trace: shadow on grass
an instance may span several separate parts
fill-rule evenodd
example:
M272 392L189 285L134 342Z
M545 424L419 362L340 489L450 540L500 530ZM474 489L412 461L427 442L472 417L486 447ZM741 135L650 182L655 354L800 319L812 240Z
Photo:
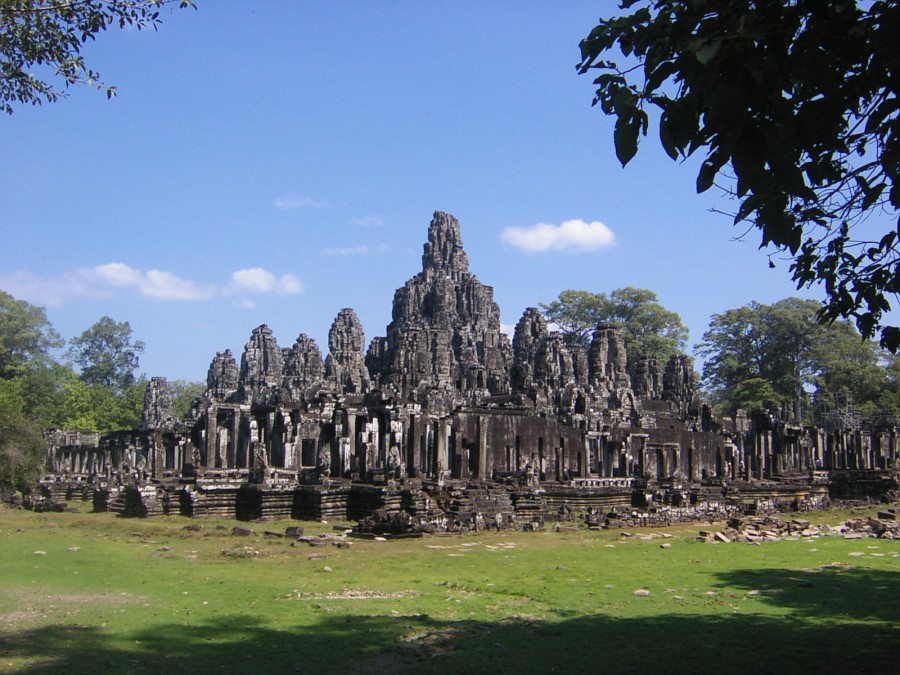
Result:
M836 563L832 566L803 571L784 569L747 569L717 574L721 586L730 589L759 594L768 603L790 609L793 617L815 619L881 621L900 625L900 573L886 570L856 569L841 563Z
M314 627L276 630L245 614L187 626L166 623L128 636L128 647L96 629L57 626L5 636L0 643L0 672L10 661L26 659L28 673L63 673L358 672L525 673L568 672L751 672L755 673L896 672L900 633L900 573L868 570L823 571L814 573L770 569L765 571L745 570L719 575L722 587L716 600L735 609L734 613L698 614L669 613L637 618L616 618L600 615L551 621L516 619L502 622L442 621L424 615L400 616L325 615ZM776 605L785 615L751 613L756 601Z

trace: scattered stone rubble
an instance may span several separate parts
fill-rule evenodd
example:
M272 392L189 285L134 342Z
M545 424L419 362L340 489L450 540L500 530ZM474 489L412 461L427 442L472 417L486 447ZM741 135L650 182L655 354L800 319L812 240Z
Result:
M878 512L877 517L871 517L850 519L836 526L815 527L807 519L797 518L783 520L776 516L764 516L741 518L730 518L725 529L718 531L701 530L697 539L711 543L729 543L734 542L759 543L793 537L813 538L823 536L841 536L846 539L855 539L876 538L890 540L900 540L900 508L889 508Z

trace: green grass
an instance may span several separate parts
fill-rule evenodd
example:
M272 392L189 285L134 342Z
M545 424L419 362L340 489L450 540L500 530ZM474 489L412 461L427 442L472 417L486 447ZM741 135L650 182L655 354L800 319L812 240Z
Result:
M46 514L0 511L0 671L46 673L369 672L675 672L896 672L900 632L900 542L832 538L771 542L759 546L694 542L698 527L673 528L669 538L622 537L619 532L515 533L378 542L357 540L350 549L314 548L277 539L236 538L212 526L235 523L202 521L202 532L185 532L186 519L125 520L106 514ZM221 551L245 545L258 549L259 558L228 558ZM288 522L251 525L254 529L283 531ZM332 525L302 523L309 532L332 531Z

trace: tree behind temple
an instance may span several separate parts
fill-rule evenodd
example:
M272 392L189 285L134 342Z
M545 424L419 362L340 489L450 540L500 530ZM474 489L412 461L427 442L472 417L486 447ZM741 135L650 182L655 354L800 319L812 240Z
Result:
M587 347L597 323L616 323L620 326L629 358L628 367L630 374L641 355L653 355L663 364L667 363L671 356L684 350L688 335L688 331L678 314L663 307L653 291L631 287L613 290L609 295L585 291L567 290L560 293L559 299L540 306L548 321L557 325L565 335L574 337Z
M737 410L762 407L766 402L791 403L798 418L810 419L807 401L813 393L817 398L849 400L868 405L869 409L892 407L889 397L884 397L890 384L881 353L872 341L863 339L850 322L840 320L827 327L815 321L819 305L816 301L788 298L770 305L755 302L712 316L709 329L695 349L705 360L703 371L704 388L723 413L731 415Z
M139 366L139 355L144 349L144 344L141 340L133 341L129 322L117 322L105 315L79 336L70 340L69 358L80 368L82 380L89 384L101 385L109 388L118 394L124 393L135 380L135 372Z

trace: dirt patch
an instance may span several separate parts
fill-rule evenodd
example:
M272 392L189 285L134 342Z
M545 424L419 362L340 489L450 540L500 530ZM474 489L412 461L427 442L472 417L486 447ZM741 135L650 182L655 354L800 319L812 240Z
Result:
M8 611L0 611L0 631L18 631L40 625L49 620L58 622L61 616L76 616L82 611L93 612L98 606L107 607L138 603L145 604L148 599L144 596L136 596L131 594L110 592L94 593L56 593L42 587L13 587L0 590L0 607L13 605L15 609Z
M471 629L463 629L453 626L442 628L429 628L417 629L400 636L396 645L385 649L371 658L353 664L352 671L358 673L374 673L397 672L407 669L442 654L455 651Z
M323 594L319 593L303 593L294 589L289 597L296 599L313 600L365 600L396 599L408 597L418 596L420 593L411 590L392 593L384 593L379 591L368 589L345 589L339 592L331 592Z

